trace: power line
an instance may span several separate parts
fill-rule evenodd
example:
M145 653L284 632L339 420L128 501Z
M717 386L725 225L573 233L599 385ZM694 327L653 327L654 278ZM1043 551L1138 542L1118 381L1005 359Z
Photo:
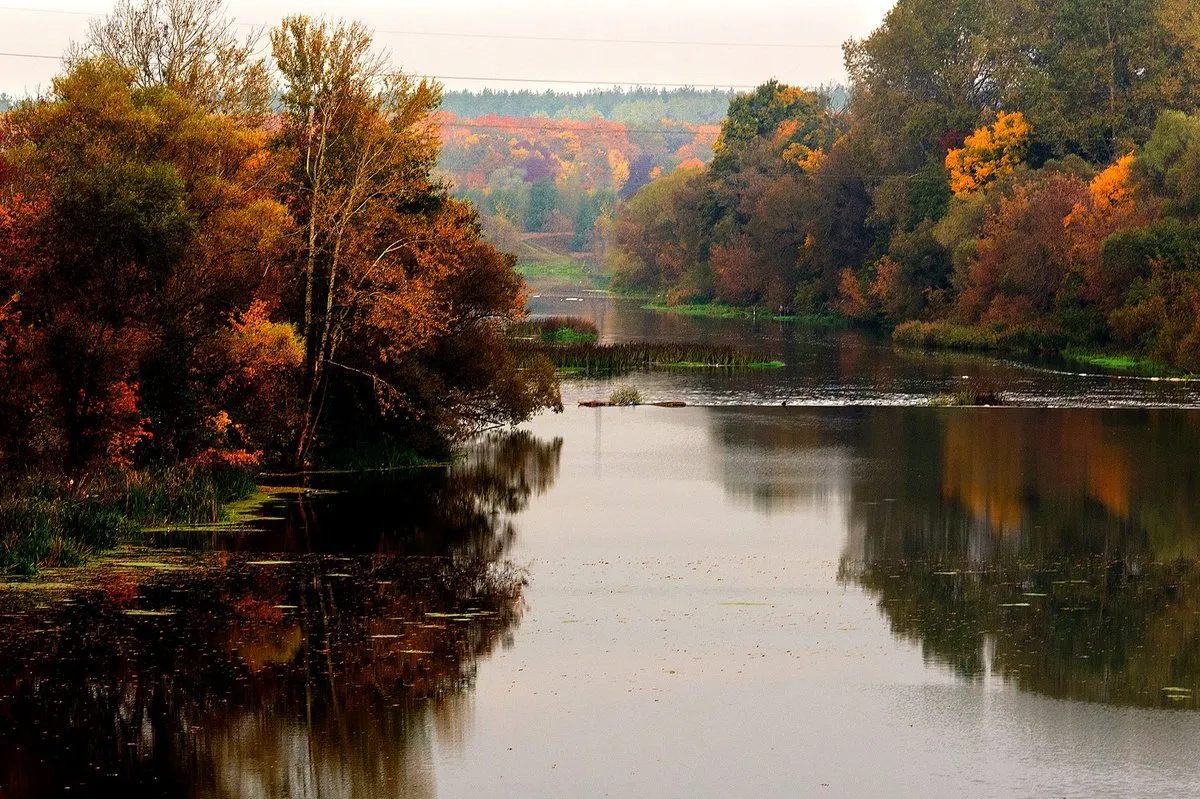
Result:
M37 59L44 59L60 61L64 60L62 56L54 56L35 54L4 52L0 51L0 56L7 57Z
M673 46L777 48L784 49L841 49L842 44L826 43L756 42L662 39L630 39L611 37L588 37L518 34L502 34L463 32L381 29L373 29L376 34L454 38L561 42L570 43L586 43ZM98 18L105 15L98 12L91 12L9 6L0 6L0 11L57 14ZM242 27L262 28L267 26L236 22L232 23Z
M8 11L32 13L42 13L74 16L101 17L105 15L100 12L92 12L52 9L22 7L6 6L0 6L0 11Z
M601 127L593 126L590 120L559 120L561 126L543 125L514 125L480 124L468 122L435 121L439 128L462 128L476 130L492 130L505 131L516 130L540 132L575 133L585 132L590 133L629 133L696 136L703 134L718 134L719 124L713 123L699 123L681 122L680 125L693 127L680 129L660 128L656 129L644 128L615 128L623 123L601 118L609 127ZM708 128L712 130L701 130L696 128Z
M505 82L547 84L588 85L602 85L659 88L692 88L715 89L752 89L757 87L750 85L723 84L667 83L633 81L587 80L525 78L478 76L416 75L411 76L441 80L486 81Z
M588 79L573 80L568 79L500 77L492 76L460 76L423 74L419 75L409 75L413 77L442 80L483 81L542 84L631 86L656 88L694 88L717 89L751 89L756 87L750 85L642 82L630 82ZM39 59L62 61L65 57L40 54L9 52L0 51L0 57Z
M576 43L630 44L643 45L674 46L735 47L806 49L841 49L842 44L802 43L778 43L678 40L629 39L507 34L489 34L375 29L375 33L416 36L494 39L507 40L546 41Z

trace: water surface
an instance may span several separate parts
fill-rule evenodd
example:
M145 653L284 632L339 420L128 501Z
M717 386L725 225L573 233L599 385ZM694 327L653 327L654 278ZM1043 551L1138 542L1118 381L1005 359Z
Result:
M1200 420L1189 385L1059 374L1042 366L952 356L910 359L880 342L844 333L829 339L773 323L680 319L590 300L606 320L605 336L737 339L790 363L777 373L672 372L626 376L648 393L706 403L701 408L577 408L481 438L455 466L369 479L315 478L278 494L247 530L172 531L156 536L155 550L119 553L86 570L50 574L42 588L12 583L0 591L0 797L90 795L228 797L355 796L1181 796L1200 791ZM1022 381L1024 396L1086 407L928 408L912 403L964 375ZM568 385L568 395L601 394L606 380ZM1099 408L1107 399L1181 407Z

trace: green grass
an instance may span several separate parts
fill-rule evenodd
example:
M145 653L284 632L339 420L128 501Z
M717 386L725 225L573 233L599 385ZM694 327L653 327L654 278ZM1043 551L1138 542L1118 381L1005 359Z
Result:
M586 262L566 256L560 256L537 260L525 260L518 262L515 269L528 283L567 283L578 286L601 289L607 288L610 278L589 270Z
M1112 370L1141 376L1162 377L1196 377L1196 375L1182 371L1163 362L1128 354L1101 353L1067 350L1062 354L1068 360Z
M223 521L228 515L228 504L253 495L257 489L253 474L244 470L182 466L135 470L113 470L87 476L76 483L61 476L31 475L9 482L0 493L0 570L32 574L44 566L73 566L83 564L91 555L137 539L145 527L167 523L199 523Z
M659 300L641 305L642 309L687 316L732 319L761 319L769 321L795 322L800 324L812 326L842 328L847 326L847 320L843 317L833 313L817 314L781 314L772 312L764 308L735 306L716 303L684 304L671 305Z

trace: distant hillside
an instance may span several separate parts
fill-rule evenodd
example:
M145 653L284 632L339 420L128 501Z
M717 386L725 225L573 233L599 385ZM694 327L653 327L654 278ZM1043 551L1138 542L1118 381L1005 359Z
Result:
M515 118L541 117L587 121L597 118L626 123L654 123L663 119L701 124L717 124L725 117L730 99L737 93L731 90L663 89L637 87L627 90L593 90L582 92L484 90L480 92L462 91L446 92L441 109L459 117L472 119L491 115Z

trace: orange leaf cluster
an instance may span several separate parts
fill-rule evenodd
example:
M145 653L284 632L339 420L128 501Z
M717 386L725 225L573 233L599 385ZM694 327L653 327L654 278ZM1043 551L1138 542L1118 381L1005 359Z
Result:
M1020 112L1009 113L1001 111L993 125L981 127L965 138L964 147L950 150L945 159L945 166L949 173L950 187L954 194L960 196L976 191L996 180L1011 174L1022 161L1025 149L1032 134L1032 127Z

